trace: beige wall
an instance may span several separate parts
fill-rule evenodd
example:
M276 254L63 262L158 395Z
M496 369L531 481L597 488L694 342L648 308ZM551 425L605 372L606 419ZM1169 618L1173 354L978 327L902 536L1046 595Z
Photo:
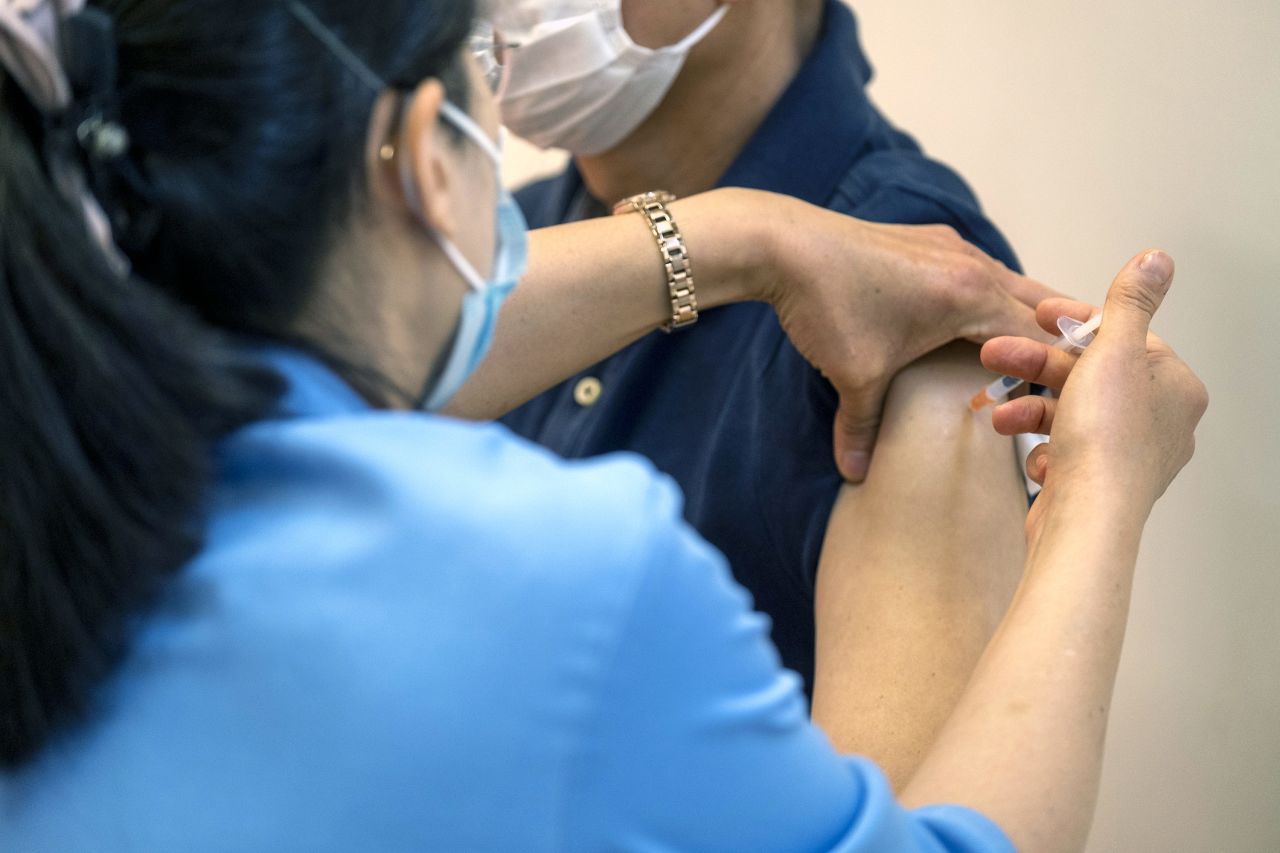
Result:
M1200 432L1198 457L1154 513L1143 550L1128 640L1116 697L1102 794L1091 851L1280 851L1280 432L1279 349L1271 337L1280 334L1280 3L1275 0L1124 0L1041 3L861 0L859 8L866 47L880 74L872 93L885 111L968 177L1034 274L1064 290L1100 301L1113 272L1133 253L1151 244L1168 248L1179 262L1178 282L1156 325L1208 383L1214 402ZM514 150L513 176L548 166Z

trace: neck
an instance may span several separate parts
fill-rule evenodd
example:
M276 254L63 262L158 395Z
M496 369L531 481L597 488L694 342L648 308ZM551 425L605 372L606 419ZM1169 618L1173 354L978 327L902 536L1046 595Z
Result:
M618 147L601 155L578 158L576 162L589 192L606 206L626 196L661 188L683 197L713 189L744 148L785 91L814 45L820 28L821 14L787 14L788 25L779 27L778 15L769 4L745 3L734 9L710 38L696 49L660 107Z
M403 409L415 404L429 385L453 338L465 285L441 251L407 218L381 230L371 229L363 239L353 239L331 253L313 297L288 330L293 339L311 342L315 348L360 375L343 374L375 405Z

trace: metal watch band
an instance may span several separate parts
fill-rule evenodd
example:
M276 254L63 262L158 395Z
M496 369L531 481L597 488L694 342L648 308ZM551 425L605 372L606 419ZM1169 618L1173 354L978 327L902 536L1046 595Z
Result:
M658 245L666 274L672 309L672 320L661 328L669 333L693 325L700 319L690 256L679 228L666 205L676 201L676 197L668 192L652 191L621 200L614 208L614 215L638 212L645 218Z

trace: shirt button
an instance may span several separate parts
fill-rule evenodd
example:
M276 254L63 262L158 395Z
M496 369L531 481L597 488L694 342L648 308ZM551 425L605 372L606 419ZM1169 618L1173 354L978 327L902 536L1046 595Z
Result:
M602 395L603 387L599 379L592 377L585 377L578 382L574 391L574 399L579 406L586 408L596 404Z

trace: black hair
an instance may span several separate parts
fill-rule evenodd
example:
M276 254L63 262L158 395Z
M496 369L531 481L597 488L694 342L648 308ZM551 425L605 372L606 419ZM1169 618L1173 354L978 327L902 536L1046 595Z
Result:
M362 197L367 127L377 93L305 27L289 4L264 0L90 0L113 25L119 77L112 109L132 143L123 157L90 158L55 118L39 114L9 75L0 71L0 767L16 767L31 759L61 727L85 715L97 687L126 651L130 619L150 604L162 583L198 552L217 442L238 428L272 414L282 390L280 380L255 362L240 335L281 336L310 298L331 238L356 210ZM408 87L433 76L442 80L454 101L465 101L466 79L458 60L475 11L467 0L382 0L375 9L358 0L306 0L306 7L391 87ZM133 269L123 275L91 238L82 206L56 188L48 152L73 149Z

